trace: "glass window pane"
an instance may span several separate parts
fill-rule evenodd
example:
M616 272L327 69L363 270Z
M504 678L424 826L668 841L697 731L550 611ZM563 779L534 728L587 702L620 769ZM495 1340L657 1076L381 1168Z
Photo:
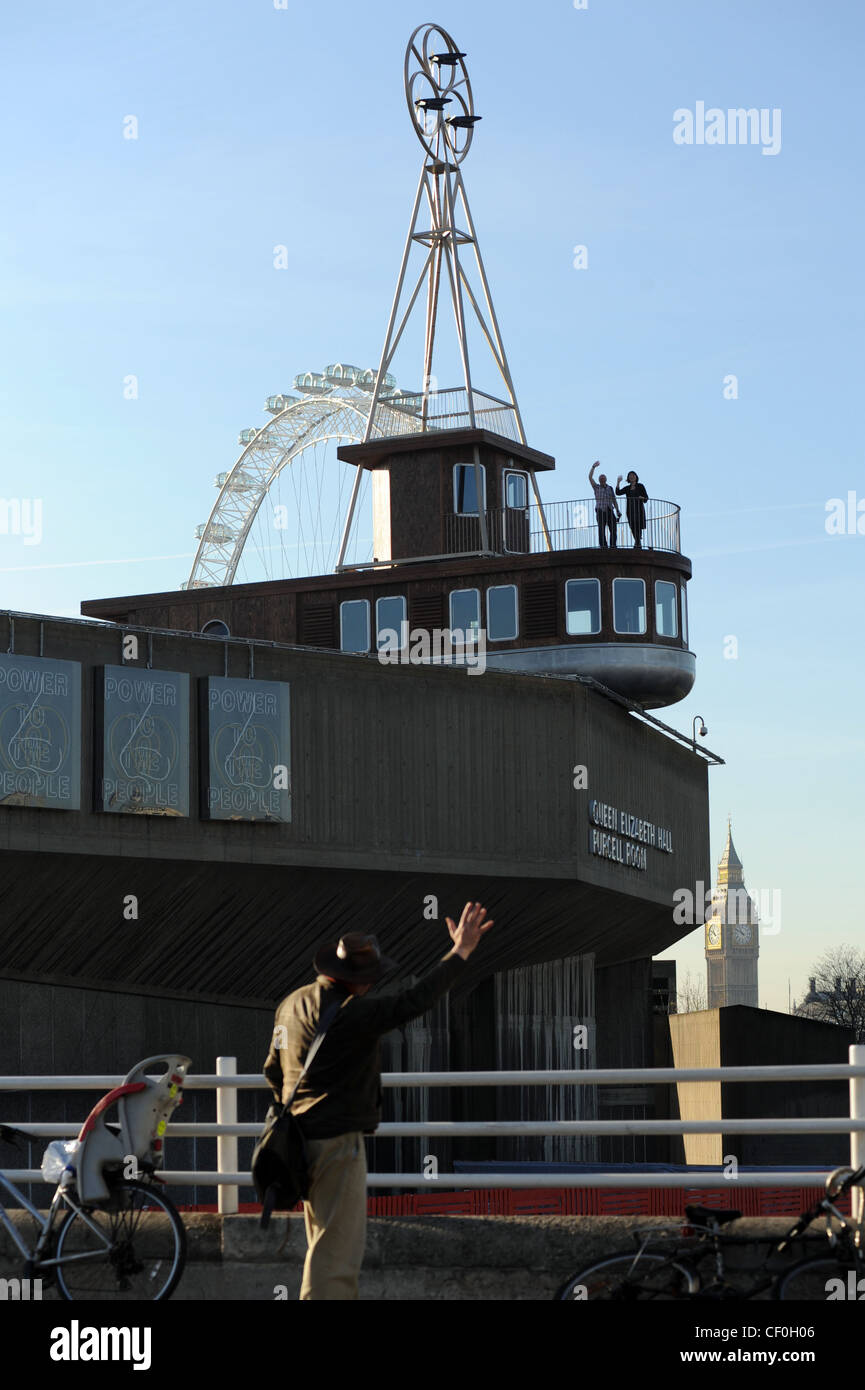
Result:
M369 600L345 601L340 604L340 643L342 651L351 652L367 652L369 648Z
M527 478L523 473L510 472L506 473L506 507L524 509L527 505Z
M676 595L676 586L673 582L657 581L655 585L655 620L656 634L660 636L673 637L678 636L678 629Z
M598 633L601 629L600 606L600 582L596 579L566 581L566 630L568 635L584 635Z
M682 634L684 643L687 648L689 642L688 627L688 618L687 595L686 588L683 583L680 587L681 597L682 625Z
M473 464L457 464L454 468L454 509L457 514L478 515L478 504L476 483L475 468ZM482 493L485 494L485 485L484 468L481 464L479 468Z
M460 632L459 638L452 635L452 644L461 644L465 639L465 634L469 634L469 640L475 640L480 626L480 606L479 591L475 589L452 591L450 595L450 628L453 634ZM471 634L476 635L472 639Z
M646 633L646 612L645 583L642 579L618 578L613 580L614 630L619 633Z
M490 588L487 593L487 636L490 641L499 641L513 639L518 635L517 590L515 584Z
M393 651L402 650L404 635L402 625L406 620L406 600L404 596L389 596L376 600L376 614L377 650L387 649Z

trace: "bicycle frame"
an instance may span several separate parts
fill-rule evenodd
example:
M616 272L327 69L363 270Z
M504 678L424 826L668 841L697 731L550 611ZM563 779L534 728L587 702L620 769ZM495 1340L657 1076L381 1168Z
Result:
M0 1171L0 1221L8 1232L25 1262L36 1271L63 1264L103 1258L111 1248L111 1243L96 1224L60 1183L55 1190L49 1210L44 1219L39 1211L20 1190ZM98 1239L102 1248L64 1257L62 1261L55 1258L42 1259L42 1255L49 1243L60 1207L64 1204L77 1213ZM34 1218L39 1226L40 1232L34 1248L30 1250L17 1231L7 1211L2 1199L4 1195L8 1195Z
M754 1245L754 1238L744 1235L726 1235L719 1224L705 1225L689 1221L684 1233L681 1227L641 1227L631 1232L637 1246L629 1275L639 1271L639 1264L645 1253L666 1242L666 1248L656 1249L656 1253L663 1253L671 1266L678 1260L690 1265L701 1286L697 1296L716 1287L726 1288L725 1247ZM763 1276L749 1290L746 1297L752 1298L772 1287L783 1271L767 1272L767 1266L773 1255L781 1255L792 1241L800 1237L821 1215L825 1215L827 1238L830 1252L848 1254L860 1271L865 1271L865 1246L862 1227L850 1223L835 1205L833 1199L865 1177L865 1167L853 1172L838 1189L823 1197L813 1208L802 1214L778 1241L767 1240L764 1261L762 1266ZM715 1280L703 1287L697 1266L705 1258L713 1258ZM831 1226L832 1217L838 1221L838 1230Z

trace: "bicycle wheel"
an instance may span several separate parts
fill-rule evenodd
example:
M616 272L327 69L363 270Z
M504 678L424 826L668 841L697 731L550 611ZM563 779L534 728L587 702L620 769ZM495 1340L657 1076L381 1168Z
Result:
M66 1300L155 1301L169 1299L182 1274L186 1257L186 1234L180 1217L169 1198L151 1184L129 1179L116 1187L106 1207L85 1209L86 1219L78 1210L70 1213L60 1230L56 1247L58 1288Z
M699 1279L694 1269L684 1262L660 1254L646 1253L639 1255L635 1253L610 1256L587 1268L567 1280L556 1293L555 1299L561 1301L599 1301L674 1300L688 1297L699 1289Z
M865 1291L865 1280L859 1290L859 1282L863 1274L853 1258L837 1258L829 1257L808 1259L790 1267L778 1281L773 1291L775 1298L784 1301L819 1301L859 1299Z

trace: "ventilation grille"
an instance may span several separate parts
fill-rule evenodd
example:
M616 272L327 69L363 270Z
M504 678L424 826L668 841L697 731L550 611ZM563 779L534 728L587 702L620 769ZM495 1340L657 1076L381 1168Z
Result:
M302 645L332 648L337 646L336 629L336 609L334 604L305 606L300 617L298 641Z
M557 632L556 595L556 582L544 582L527 585L523 591L523 631L526 638L555 637Z
M441 593L413 596L410 603L410 629L420 629L430 632L437 629L442 631L447 625L445 618L445 595Z

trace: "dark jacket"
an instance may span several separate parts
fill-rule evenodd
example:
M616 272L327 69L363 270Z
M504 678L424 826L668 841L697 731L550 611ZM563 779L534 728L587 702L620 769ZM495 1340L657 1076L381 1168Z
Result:
M278 1102L286 1103L301 1071L320 1017L334 999L343 999L342 1007L334 1018L293 1103L292 1113L300 1117L304 1135L310 1139L324 1139L352 1131L373 1132L381 1121L381 1076L380 1036L423 1014L454 985L467 964L458 955L444 959L416 984L395 994L353 996L344 986L322 977L287 996L277 1007L273 1041L263 1070Z
M645 530L646 522L645 504L648 500L648 495L643 484L639 481L635 484L628 483L615 489L617 496L625 496L628 520L633 532Z

